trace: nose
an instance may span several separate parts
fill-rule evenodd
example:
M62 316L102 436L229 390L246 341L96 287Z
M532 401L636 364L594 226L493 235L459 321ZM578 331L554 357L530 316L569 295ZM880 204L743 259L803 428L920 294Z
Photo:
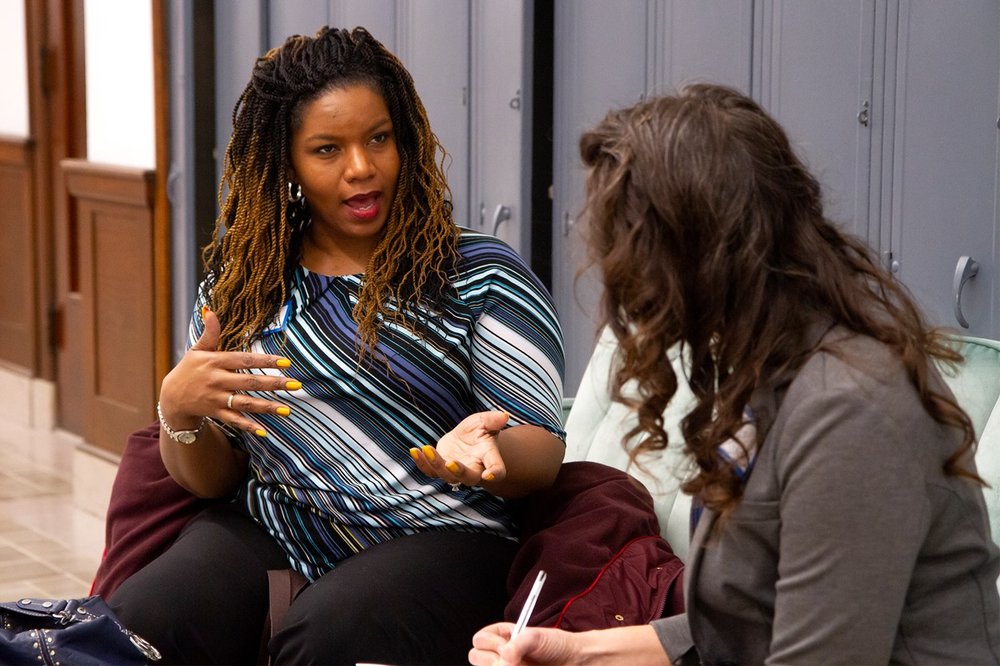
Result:
M374 165L367 152L363 146L356 146L348 150L346 167L344 176L346 180L350 181L363 180L372 176L374 172Z

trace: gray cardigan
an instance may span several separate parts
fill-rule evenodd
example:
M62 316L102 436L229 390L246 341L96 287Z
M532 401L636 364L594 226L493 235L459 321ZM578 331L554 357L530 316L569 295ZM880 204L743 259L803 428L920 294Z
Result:
M743 498L723 528L712 531L717 515L705 510L692 539L686 574L687 614L652 623L673 663L700 657L704 663L1000 663L1000 604L997 589L1000 554L992 539L981 489L964 478L944 475L941 464L960 444L960 434L939 425L924 410L897 357L881 343L834 328L823 336L824 348L836 344L837 354L819 350L792 379L755 393L751 402L759 427L770 427L761 446ZM935 373L937 390L948 391Z

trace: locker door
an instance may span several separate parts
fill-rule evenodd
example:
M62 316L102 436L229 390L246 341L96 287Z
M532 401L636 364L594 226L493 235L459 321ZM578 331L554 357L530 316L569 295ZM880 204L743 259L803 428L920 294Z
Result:
M461 226L470 226L469 165L470 161L469 110L470 62L469 53L470 9L468 0L400 0L397 4L397 46L395 51L413 76L416 88L427 111L431 126L448 154L445 170L452 196L454 220Z
M234 0L215 0L215 45L216 119L215 146L216 184L220 181L222 173L222 162L232 131L232 117L234 106L249 79L255 59L265 51L268 40L267 27L268 18L265 0L238 1Z
M823 186L827 216L844 228L877 245L878 240L877 209L874 216L868 213L872 183L872 151L880 149L880 143L871 139L882 128L881 99L875 97L876 6L874 0L765 0L758 9L756 45L759 65L755 98L782 123L799 154Z
M712 82L730 86L749 94L751 90L751 70L753 43L753 1L748 0L660 0L655 5L655 36L650 59L653 66L652 80L648 91L650 95L669 91L691 82Z
M691 81L713 81L749 91L751 83L753 0L654 0L624 3L613 0L587 0L555 5L554 165L553 290L565 334L567 353L566 395L574 395L595 342L596 315L601 286L593 269L576 278L578 270L586 265L585 247L578 221L583 203L584 175L578 153L579 133L597 123L611 108L631 105L647 94L663 93Z
M581 132L597 123L611 108L633 104L644 94L646 85L647 3L612 0L578 0L555 4L554 83L554 138L553 275L553 293L564 333L566 350L566 396L575 394L595 342L597 301L600 291L600 283L592 270L576 280L577 271L585 265L585 247L577 221L583 202L584 173L579 159L578 146Z
M898 276L915 294L935 324L959 328L954 281L956 268L962 256L971 256L979 265L979 273L965 284L961 299L961 311L969 326L963 333L988 337L1000 336L996 299L998 147L998 98L1000 91L1000 4L993 0L968 0L952 3L916 0L900 4L898 27L899 42L897 62L893 169L891 246L899 266Z
M507 240L526 260L530 260L531 108L531 74L530 3L523 0L474 0L471 4L471 74L470 225Z

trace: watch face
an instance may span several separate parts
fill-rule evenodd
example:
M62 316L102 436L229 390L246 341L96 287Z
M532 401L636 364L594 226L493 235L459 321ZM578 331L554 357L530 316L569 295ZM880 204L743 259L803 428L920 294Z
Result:
M176 439L179 443L187 444L193 443L196 439L199 431L181 431L176 433Z

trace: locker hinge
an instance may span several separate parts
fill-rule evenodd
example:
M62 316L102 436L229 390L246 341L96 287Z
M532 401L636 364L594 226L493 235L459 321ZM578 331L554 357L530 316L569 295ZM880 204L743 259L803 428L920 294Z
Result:
M61 307L55 306L51 306L48 314L49 332L49 346L52 351L57 351L62 347L64 322L63 311Z
M40 66L40 84L42 92L46 97L52 94L55 88L55 63L56 55L53 48L44 46L40 50L39 54Z

